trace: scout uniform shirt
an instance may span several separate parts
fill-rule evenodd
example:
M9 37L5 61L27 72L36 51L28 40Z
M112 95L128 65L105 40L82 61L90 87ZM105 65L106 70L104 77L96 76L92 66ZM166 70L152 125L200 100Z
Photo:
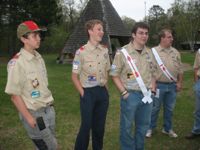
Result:
M142 51L141 54L135 50L134 46L131 41L129 44L124 46L124 47L132 58L134 63L135 63L140 74L143 80L146 87L147 88L151 88L151 83L153 75L153 71L154 73L156 68L156 63L154 58L153 60L153 55L151 51L145 47ZM127 90L134 90L141 91L141 90L136 80L136 78L132 72L130 66L129 66L125 57L121 51L119 50L118 50L115 56L113 63L111 67L110 75L113 76L118 76L120 77L123 84Z
M82 87L86 88L88 87L103 86L107 83L108 79L108 71L110 68L110 62L108 53L108 49L103 46L99 44L98 46L93 46L88 40L88 43L76 51L75 58L74 57L72 72L78 74L79 74Z
M198 77L200 77L200 49L199 49L196 54L196 55L193 68L196 69L198 69L197 74Z
M15 55L15 57L9 61L8 66L8 78L6 87L5 92L11 95L17 95L21 96L26 105L28 109L35 110L36 110L42 107L46 107L49 104L53 103L53 98L51 93L48 88L48 82L45 64L41 56L38 52L35 51L35 55L34 55L23 49L21 49L19 53Z
M176 49L172 47L168 48L162 48L160 45L156 47L155 48L159 56L163 63L166 67L170 74L176 78L177 78L178 74L182 74L183 73L182 68L182 66L180 54ZM156 80L162 82L166 82L166 83L170 82L174 82L169 79L169 78L165 76L163 72L158 65L157 63L157 67L159 68L158 71L156 75Z

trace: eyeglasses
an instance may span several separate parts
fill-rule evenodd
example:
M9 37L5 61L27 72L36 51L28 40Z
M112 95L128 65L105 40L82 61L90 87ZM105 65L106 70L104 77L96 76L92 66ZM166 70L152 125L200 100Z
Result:
M143 35L149 36L148 35L149 33L148 32L144 32L138 31L140 32L136 32L136 34Z

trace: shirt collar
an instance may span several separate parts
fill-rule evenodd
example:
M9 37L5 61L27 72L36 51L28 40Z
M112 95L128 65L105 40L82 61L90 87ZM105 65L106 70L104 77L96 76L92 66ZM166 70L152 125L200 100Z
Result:
M170 51L171 50L171 46L168 48L164 48L160 46L162 45L158 45L158 49L161 51Z
M87 49L90 51L92 51L98 49L102 50L103 49L101 45L102 44L98 44L97 46L92 45L91 42L88 41L86 45Z
M31 60L35 58L37 59L41 58L41 55L36 51L35 50L35 55L32 54L23 48L21 48L20 53L25 56L26 59L30 61Z
M128 45L128 50L126 50L130 53L138 53L136 50L136 49L133 43L131 41ZM142 50L141 54L145 53L147 50L146 46L144 46L144 48Z

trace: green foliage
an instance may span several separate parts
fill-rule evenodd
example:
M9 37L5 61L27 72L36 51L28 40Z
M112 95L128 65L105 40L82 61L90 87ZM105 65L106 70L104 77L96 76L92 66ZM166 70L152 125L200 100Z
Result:
M158 5L153 5L149 10L149 15L148 22L150 26L149 36L148 45L153 46L157 45L159 43L158 39L158 35L157 35L160 30L164 27L168 26L168 19L165 13L164 14L164 9Z
M43 41L41 46L40 51L45 52L58 52L57 54L62 50L68 37L68 32L66 32L66 28L65 24L62 24L58 25L53 25L49 27L45 37Z
M123 17L121 18L123 23L124 23L125 27L129 30L127 31L131 31L133 27L133 25L134 25L136 21L133 19L125 16L121 16Z
M173 23L174 21L174 29L176 32L176 38L179 43L187 41L190 45L190 49L193 50L194 50L194 44L197 39L197 36L200 24L200 2L196 1L185 1L179 0L175 2L170 11L171 11L170 13L172 14L171 19Z
M22 22L26 20L33 20L40 25L43 26L47 27L52 24L58 23L60 18L60 9L57 5L57 0L7 0L3 0L0 3L0 51L4 50L4 54L6 52L12 55L18 51L18 41L16 35L16 30L18 25ZM0 54L3 53L2 51Z
M79 95L74 87L71 80L71 64L60 65L55 63L55 58L58 56L53 54L44 55L47 68L49 80L49 87L51 90L55 99L56 121L57 126L56 131L59 147L60 150L73 150L75 140L79 127L80 121ZM183 90L178 94L176 106L174 112L173 127L179 136L177 139L174 139L162 134L161 132L163 121L162 114L162 110L161 110L158 122L158 127L152 138L146 140L145 146L147 150L198 150L200 147L199 139L193 140L186 140L184 137L187 133L191 131L193 124L194 98L193 87L193 70L185 71L184 78ZM1 62L0 65L1 70L0 79L0 93L1 97L0 106L0 145L0 150L34 150L33 145L27 135L18 118L17 112L10 100L10 97L4 93L7 73L6 72L6 63ZM111 80L109 80L109 87L110 103L106 122L106 126L104 142L104 150L119 150L119 128L120 108L119 93ZM194 53L185 52L181 54L183 62L186 63L193 64L194 58ZM91 142L89 150L91 150Z

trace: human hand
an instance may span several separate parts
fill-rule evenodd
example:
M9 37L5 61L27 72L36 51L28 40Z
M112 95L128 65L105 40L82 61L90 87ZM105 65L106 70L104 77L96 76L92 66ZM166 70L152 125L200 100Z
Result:
M179 82L176 83L176 88L177 92L180 92L182 88L182 84Z
M29 125L33 128L37 127L36 126L36 119L32 116L28 118L27 121Z
M128 91L124 96L123 94L123 98L125 101L128 97L129 95Z

